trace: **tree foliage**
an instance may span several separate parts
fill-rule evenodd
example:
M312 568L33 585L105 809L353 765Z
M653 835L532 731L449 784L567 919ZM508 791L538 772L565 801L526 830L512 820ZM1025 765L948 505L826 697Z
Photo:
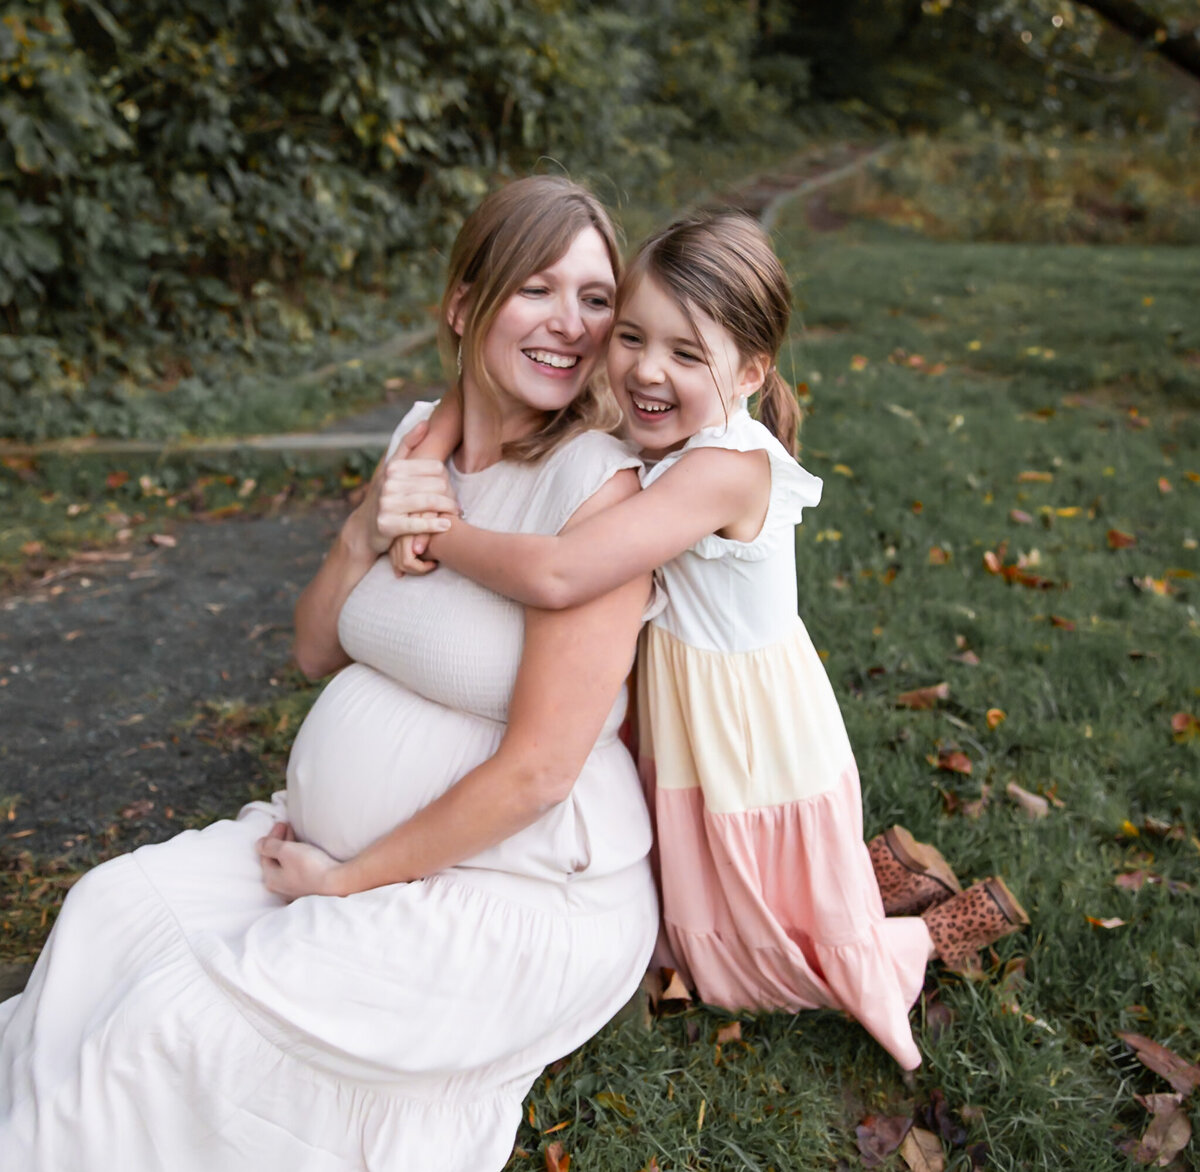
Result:
M0 432L31 435L48 427L31 398L110 394L146 373L132 368L125 343L133 335L160 349L201 333L237 336L256 286L287 286L310 276L380 283L394 255L443 244L495 175L549 159L579 175L617 161L626 178L663 166L672 138L744 127L765 97L748 72L756 21L752 6L701 0L594 3L587 0L366 0L346 6L287 0L16 0L0 20L0 303L7 333L0 342Z

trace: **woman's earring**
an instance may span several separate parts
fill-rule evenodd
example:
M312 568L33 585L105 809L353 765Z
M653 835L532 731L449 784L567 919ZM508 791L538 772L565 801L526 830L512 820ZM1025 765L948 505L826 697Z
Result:
M461 339L458 344L456 356L456 367L458 376L461 377L463 370L462 347Z

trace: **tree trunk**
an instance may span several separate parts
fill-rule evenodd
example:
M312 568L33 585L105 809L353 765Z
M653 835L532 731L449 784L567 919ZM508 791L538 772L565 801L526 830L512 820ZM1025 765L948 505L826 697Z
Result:
M1179 35L1173 37L1162 21L1134 0L1077 0L1082 6L1092 9L1122 31L1136 38L1150 42L1159 53L1194 76L1200 78L1200 38L1197 27L1188 28Z

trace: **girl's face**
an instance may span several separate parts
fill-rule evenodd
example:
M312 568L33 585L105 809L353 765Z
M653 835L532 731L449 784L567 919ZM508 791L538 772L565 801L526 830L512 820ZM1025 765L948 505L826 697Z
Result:
M491 324L481 355L493 382L506 396L499 406L506 419L505 438L515 438L541 425L545 416L569 404L587 384L602 353L612 321L615 286L613 268L602 236L590 226L579 233L561 258L543 270L529 276L505 302Z
M642 277L623 300L606 356L609 379L626 420L626 437L654 459L680 447L701 429L723 425L739 400L757 390L764 378L770 361L765 357L743 360L728 330L702 312L693 312L694 327L675 299L650 276Z

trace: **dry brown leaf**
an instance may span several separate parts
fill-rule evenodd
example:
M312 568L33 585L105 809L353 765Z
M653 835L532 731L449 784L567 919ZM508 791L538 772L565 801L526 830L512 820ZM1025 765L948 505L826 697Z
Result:
M979 666L981 661L978 656L973 650L968 649L959 654L950 658L969 666Z
M939 770L966 775L971 775L973 766L970 758L960 750L940 750L934 762Z
M173 535L157 533L151 535L149 539L152 544L165 548L174 548L177 544L177 540Z
M627 1119L632 1119L635 1115L634 1109L628 1103L624 1095L608 1091L597 1093L594 1100L597 1104L613 1111Z
M938 702L949 698L949 686L947 682L942 682L937 684L916 689L899 694L895 701L896 706L916 710L933 709Z
M1110 528L1107 532L1107 541L1110 548L1115 550L1116 549L1128 548L1136 545L1137 540L1135 535L1126 533L1119 530Z
M990 803L992 788L989 784L983 783L979 798L962 804L962 812L964 816L973 820L978 819L986 809Z
M1171 727L1174 740L1180 743L1188 741L1200 734L1200 720L1193 714L1185 712L1176 712L1171 718Z
M1028 817L1035 820L1046 817L1049 812L1049 803L1045 798L1026 790L1015 782L1009 782L1006 786L1005 793L1014 801Z
M986 723L989 730L993 730L999 726L1006 718L1006 713L1001 708L989 708L986 713L985 718Z
M681 1001L690 1002L693 998L677 972L673 969L663 968L662 973L664 986L659 1000L666 1001Z
M1050 614L1049 619L1052 626L1056 628L1068 631L1074 631L1077 625L1071 620L1061 616Z
M719 1028L716 1034L716 1043L719 1045L742 1040L741 1031L741 1023L736 1021Z
M946 565L950 563L952 559L950 551L941 546L932 546L928 553L928 564L933 565Z
M855 1128L857 1145L864 1167L871 1168L880 1167L886 1158L898 1148L912 1126L912 1121L907 1117L890 1117L869 1115Z
M1200 1067L1188 1062L1166 1047L1145 1036L1126 1032L1118 1032L1117 1036L1135 1051L1136 1056L1141 1063L1166 1079L1175 1090L1186 1097L1200 1084Z
M900 1155L911 1172L945 1172L945 1158L941 1141L936 1134L914 1126L905 1137L899 1148Z
M1182 1096L1155 1095L1146 1097L1155 1100L1180 1100L1173 1103L1164 1103L1162 1109L1153 1111L1151 1121L1140 1141L1130 1154L1134 1161L1141 1164L1165 1167L1190 1143L1192 1133L1191 1124L1187 1113L1181 1105Z
M1125 925L1126 921L1118 917L1114 917L1098 918L1090 916L1085 916L1086 920L1095 927L1111 930Z
M566 1153L561 1143L555 1142L547 1146L544 1152L545 1172L569 1172L571 1161L570 1155Z

